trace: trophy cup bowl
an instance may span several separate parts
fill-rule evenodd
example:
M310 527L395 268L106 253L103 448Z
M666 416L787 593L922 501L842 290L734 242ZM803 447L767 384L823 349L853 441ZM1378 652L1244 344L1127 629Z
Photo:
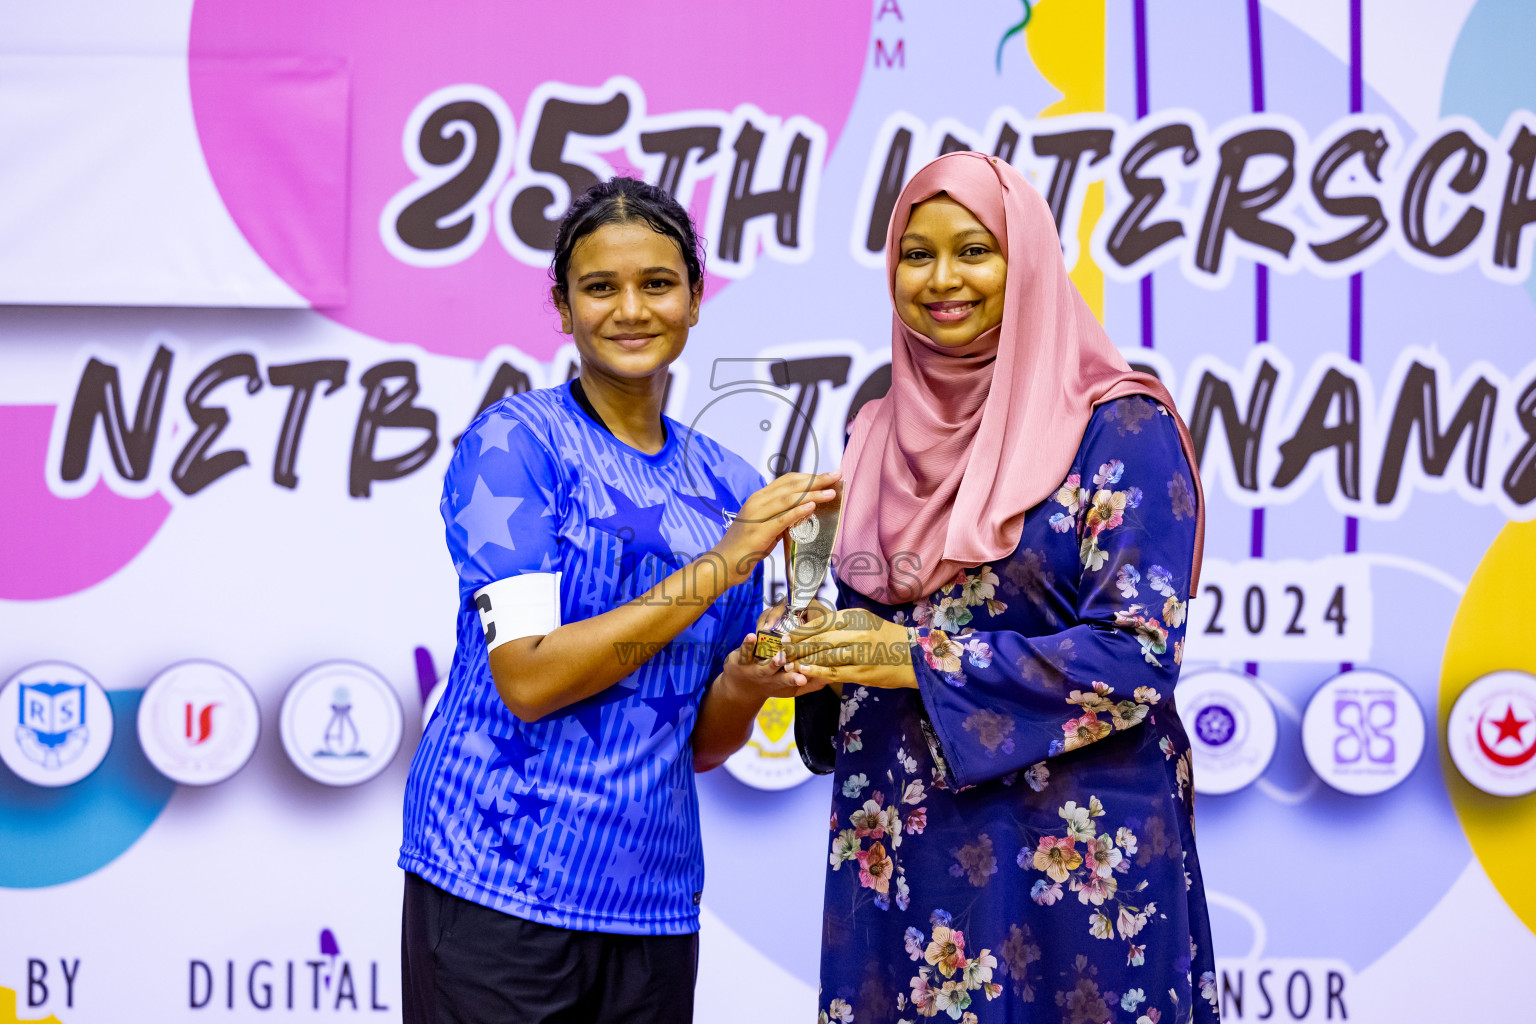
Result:
M830 565L839 526L843 493L839 484L836 496L830 501L820 505L812 514L786 531L786 567L789 589L785 612L770 630L760 631L754 649L754 657L761 661L769 660L788 643L791 632L802 623L802 617L819 591Z

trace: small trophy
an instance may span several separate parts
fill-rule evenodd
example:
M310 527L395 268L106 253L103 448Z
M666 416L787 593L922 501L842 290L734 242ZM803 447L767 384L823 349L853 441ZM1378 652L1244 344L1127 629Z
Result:
M839 486L837 495L830 501L820 505L812 515L789 529L786 538L786 567L789 584L789 594L784 614L770 630L759 632L754 649L754 657L761 661L769 660L788 643L792 630L802 624L802 616L816 596L829 568L838 531L843 493Z

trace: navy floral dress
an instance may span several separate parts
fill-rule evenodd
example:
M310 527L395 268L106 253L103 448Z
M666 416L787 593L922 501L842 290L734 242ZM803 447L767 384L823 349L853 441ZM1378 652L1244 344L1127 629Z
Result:
M857 688L837 698L829 689L799 700L796 736L812 768L835 771L823 937L821 1021L881 1024L941 1017L972 1023L1171 1024L1217 1020L1213 954L1193 831L1190 747L1173 704L1182 651L1195 523L1194 491L1173 421L1155 401L1130 396L1101 405L1093 414L1070 474L1054 495L1027 512L1018 548L1005 562L970 568L917 604L885 607L840 584L841 605L862 608L915 628L918 691Z

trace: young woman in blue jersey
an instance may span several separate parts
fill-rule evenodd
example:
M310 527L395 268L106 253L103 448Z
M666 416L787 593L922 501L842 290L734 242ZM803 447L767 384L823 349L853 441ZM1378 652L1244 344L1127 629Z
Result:
M447 472L441 508L460 585L457 647L449 684L413 759L407 788L400 864L406 873L402 953L406 1022L688 1021L692 1014L703 868L693 773L716 766L743 744L765 698L798 694L818 685L745 655L762 604L762 560L787 528L833 496L838 474L784 476L767 485L742 459L662 414L669 365L680 355L701 306L702 268L689 215L664 192L633 179L615 178L576 198L559 231L552 271L554 303L581 356L581 375L566 385L517 395L488 408L464 433Z

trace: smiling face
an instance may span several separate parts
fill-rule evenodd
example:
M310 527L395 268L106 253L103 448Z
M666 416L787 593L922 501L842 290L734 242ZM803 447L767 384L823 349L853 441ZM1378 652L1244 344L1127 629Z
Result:
M642 221L607 223L580 240L572 251L564 290L553 289L553 297L560 314L562 332L571 335L582 359L583 371L634 380L660 373L682 353L690 328L697 323L703 284L691 288L686 265L677 244Z
M896 312L904 324L945 348L963 346L1002 321L1008 264L996 239L966 207L942 194L914 206L905 232L899 241L900 255L893 280L893 297Z

